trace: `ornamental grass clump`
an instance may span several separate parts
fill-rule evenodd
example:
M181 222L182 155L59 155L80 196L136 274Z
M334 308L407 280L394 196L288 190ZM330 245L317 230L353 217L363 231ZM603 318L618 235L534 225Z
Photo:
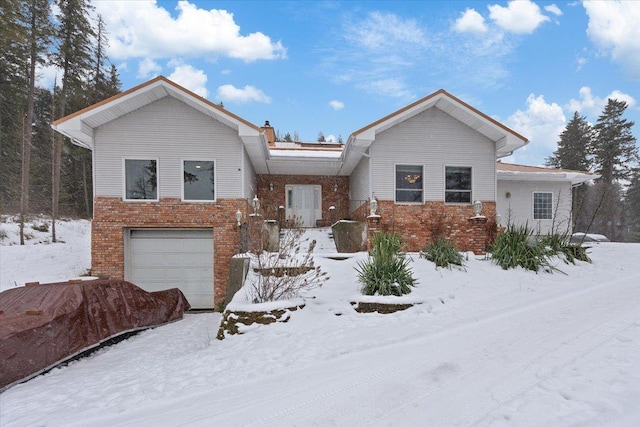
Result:
M505 270L519 266L528 270L538 271L542 268L547 271L550 271L547 249L535 237L531 228L527 224L520 226L509 225L506 231L499 235L490 250L492 261L500 266Z
M443 236L441 236L436 240L431 242L425 249L420 252L420 257L436 263L436 267L445 267L451 269L453 265L464 268L464 259L462 255L455 247L451 241Z
M375 236L373 240L369 258L365 261L359 263L356 267L358 278L362 285L361 291L364 295L399 296L412 292L410 287L414 287L417 282L413 275L409 265L410 260L399 251L403 242L400 235L396 233L380 233Z
M590 263L591 261L586 252L587 248L582 246L579 244L574 244L570 242L570 236L567 232L563 234L551 234L541 238L541 244L547 249L549 256L560 255L565 263L575 264L576 260Z

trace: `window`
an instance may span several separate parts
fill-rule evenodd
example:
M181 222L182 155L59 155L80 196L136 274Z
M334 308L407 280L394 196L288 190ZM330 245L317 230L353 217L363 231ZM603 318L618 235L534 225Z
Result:
M157 185L157 160L124 159L125 171L125 200L158 200Z
M450 203L472 203L472 172L471 167L455 167L447 166L445 169L445 202Z
M413 202L422 203L423 199L423 166L407 165L396 165L396 202Z
M552 219L552 193L548 192L533 192L533 216L535 220Z
M183 200L198 201L211 201L215 200L215 165L214 161L203 161L183 160Z

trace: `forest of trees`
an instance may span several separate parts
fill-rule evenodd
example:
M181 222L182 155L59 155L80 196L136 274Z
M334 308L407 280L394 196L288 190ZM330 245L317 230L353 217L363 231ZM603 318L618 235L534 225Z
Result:
M580 186L573 190L573 217L574 231L602 234L614 241L640 241L640 171L637 141L631 130L635 123L622 118L628 105L624 101L609 99L595 125L590 125L585 118L576 112L560 136L557 149L547 160L547 165L564 169L594 172L601 176L593 183Z
M90 217L92 210L92 176L91 153L70 143L67 139L53 132L50 125L55 120L120 92L121 88L117 69L106 56L108 41L105 25L99 14L94 20L90 0L54 0L56 15L52 16L51 0L1 0L0 7L0 205L1 213L19 213L22 219L32 213L48 213L54 218L63 215L78 217ZM57 74L52 87L40 87L38 72L43 67L55 67Z

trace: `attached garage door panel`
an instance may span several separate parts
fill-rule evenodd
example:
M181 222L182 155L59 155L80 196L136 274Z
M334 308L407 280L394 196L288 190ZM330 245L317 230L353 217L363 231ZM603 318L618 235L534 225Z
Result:
M213 308L213 230L131 230L129 250L129 280L147 291L155 291L177 287L183 292L193 308Z

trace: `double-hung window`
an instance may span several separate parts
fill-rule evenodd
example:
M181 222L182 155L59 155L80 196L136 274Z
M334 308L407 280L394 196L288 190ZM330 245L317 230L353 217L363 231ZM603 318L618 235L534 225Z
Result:
M423 167L420 165L396 165L395 176L396 185L395 186L396 190L395 201L401 203L423 203Z
M472 171L471 167L445 166L445 202L450 203L472 203Z
M533 192L533 216L534 220L548 220L552 219L552 192Z
M157 162L155 159L124 159L125 183L125 200L158 200Z
M214 201L216 196L215 191L215 162L211 160L183 160L183 200L188 201Z

